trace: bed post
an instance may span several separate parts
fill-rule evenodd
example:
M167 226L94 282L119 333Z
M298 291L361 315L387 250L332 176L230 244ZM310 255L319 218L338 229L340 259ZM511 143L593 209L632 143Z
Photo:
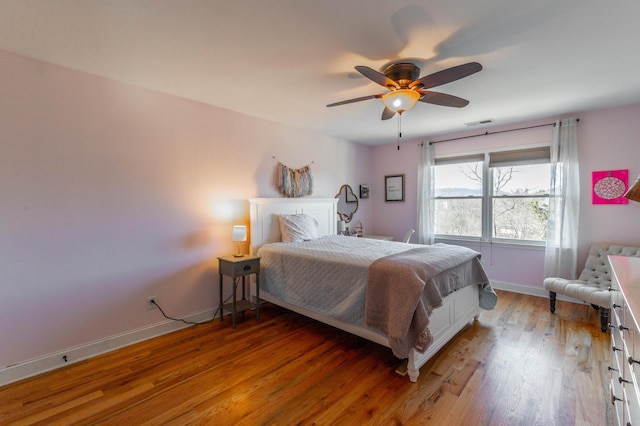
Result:
M407 372L409 376L410 381L416 383L419 375L419 369L416 364L415 353L416 353L415 349L411 349L409 353L409 357L407 363Z

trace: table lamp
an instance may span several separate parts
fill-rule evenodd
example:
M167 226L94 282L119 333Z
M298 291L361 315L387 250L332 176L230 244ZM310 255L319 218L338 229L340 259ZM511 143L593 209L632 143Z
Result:
M242 225L234 225L232 232L232 241L237 243L237 253L233 257L244 257L244 254L240 253L240 242L246 241L247 234L247 230L246 226Z

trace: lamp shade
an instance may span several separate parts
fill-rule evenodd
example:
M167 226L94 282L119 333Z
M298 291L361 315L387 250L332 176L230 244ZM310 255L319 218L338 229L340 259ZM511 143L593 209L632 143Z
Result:
M637 180L635 182L624 195L625 198L635 201L640 202L640 175Z
M386 107L395 112L400 114L413 108L421 96L419 92L409 89L399 89L387 93L382 96L382 100Z
M247 230L246 226L242 225L235 225L233 226L232 237L232 241L237 242L242 241L246 241L247 235Z

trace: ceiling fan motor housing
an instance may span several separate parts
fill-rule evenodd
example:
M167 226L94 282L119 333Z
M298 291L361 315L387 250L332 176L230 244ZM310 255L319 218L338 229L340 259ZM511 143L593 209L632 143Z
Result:
M403 88L407 88L410 83L419 78L420 68L412 63L408 63L403 62L397 63L391 65L384 70L384 75L388 78L396 82ZM393 90L396 87L388 87Z

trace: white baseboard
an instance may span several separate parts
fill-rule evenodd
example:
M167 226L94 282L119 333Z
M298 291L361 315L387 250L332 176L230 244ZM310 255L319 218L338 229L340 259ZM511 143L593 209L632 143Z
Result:
M61 351L5 367L0 370L0 386L4 385L65 366L130 345L190 326L180 321L167 320L148 326L144 327L84 344ZM212 319L215 312L212 308L204 311L190 315L184 318L186 321L201 322Z
M496 289L516 293L546 298L549 299L549 292L543 288L538 287L534 287L492 280L491 284L494 289ZM557 296L557 300L581 304L585 304L585 302L572 298L559 294Z

